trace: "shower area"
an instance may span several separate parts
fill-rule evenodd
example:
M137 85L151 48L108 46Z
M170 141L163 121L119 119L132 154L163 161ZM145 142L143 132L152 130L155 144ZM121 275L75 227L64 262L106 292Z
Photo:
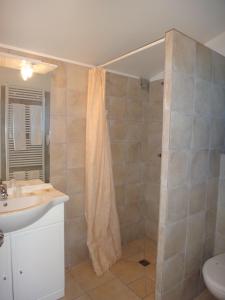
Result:
M154 300L195 299L205 288L201 272L204 262L216 253L225 252L223 237L224 228L217 216L217 205L221 153L225 150L224 144L225 130L225 58L176 30L172 30L165 34L165 39L134 54L106 65L105 96L106 115L109 133L116 204L119 220L122 249L121 258L101 276L96 275L90 262L87 247L87 231L84 216L84 183L85 121L88 69L67 65L56 71L53 83L56 87L56 94L66 85L66 98L67 112L62 116L52 111L52 124L62 132L61 123L65 122L69 139L61 141L56 129L52 126L57 145L63 144L68 150L67 163L63 174L68 174L66 183L63 176L51 173L51 181L69 194L70 200L66 207L66 263L68 268L66 283L66 299L110 300L117 298L123 300ZM60 158L61 146L51 158L54 167L54 157ZM77 102L71 101L74 94Z

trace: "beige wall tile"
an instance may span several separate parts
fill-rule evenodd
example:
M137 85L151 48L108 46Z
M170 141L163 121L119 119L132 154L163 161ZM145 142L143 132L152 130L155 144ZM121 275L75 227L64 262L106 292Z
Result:
M53 115L51 116L50 125L50 135L51 143L65 143L66 141L66 125L65 118L62 116L57 115Z
M207 177L208 171L208 151L206 150L202 150L200 151L194 152L192 153L191 166L191 180L192 184L195 184L199 183L204 182Z
M84 119L86 116L87 96L87 92L85 91L78 91L75 89L67 89L66 108L67 117L68 116L72 116L78 119Z
M52 115L58 114L61 115L65 115L66 111L66 88L60 88L55 87L51 88L51 94L50 107L50 111Z
M73 194L77 192L81 192L84 191L84 168L74 168L72 169L68 169L67 174L67 190L69 194Z
M210 119L199 116L195 116L194 118L193 125L193 131L192 144L192 148L196 150L205 149L207 149L209 146L209 132L210 128L209 124L209 120Z
M128 81L127 77L111 73L107 73L106 78L106 94L107 96L111 96L122 97L126 95L127 89L127 81Z
M204 116L210 114L211 110L211 83L208 81L200 79L197 78L195 82L195 87L194 91L195 91L194 95L195 107L195 112L200 113L198 114L203 114Z
M84 141L85 137L86 123L85 119L77 119L74 117L68 116L67 119L67 137L69 142L82 141L80 142Z
M170 153L169 161L169 165L168 174L170 174L168 181L169 187L174 188L183 184L186 183L188 171L188 153L184 151L179 151L175 152L175 151Z
M224 86L225 82L225 61L224 56L216 52L213 52L212 56L213 58L213 79L216 83L223 84Z
M202 184L193 185L191 186L190 193L190 198L189 211L190 215L203 211L205 209L206 201L206 184L204 183L200 183Z
M191 113L193 112L194 104L194 97L193 93L194 89L194 81L192 76L188 76L179 72L172 72L170 80L172 81L171 102L171 109L174 111L178 111L182 112Z
M66 144L60 144L62 143L53 144L53 142L50 146L50 154L51 152L50 159L50 171L51 177L60 176L62 175L66 168Z
M84 167L85 161L85 146L84 142L78 142L74 143L67 143L67 169L82 167Z
M192 136L192 126L193 120L192 116L187 116L183 114L175 112L171 112L171 118L170 123L171 121L170 138L170 148L173 149L186 149L190 147L191 140Z
M194 70L194 66L196 57L196 43L195 41L179 32L174 31L173 36L174 40L172 41L174 42L173 47L174 47L173 52L173 67L174 69L187 74L193 74Z
M108 118L114 120L121 120L125 118L126 108L126 98L124 97L117 97L109 96L108 99Z
M167 259L179 253L180 253L184 252L185 248L186 236L187 224L185 219L184 221L180 221L174 224L168 225L167 226L165 230L165 243L164 258Z
M189 190L187 186L183 186L183 187L175 189L169 190L168 193L167 213L167 222L170 223L178 221L183 219L187 216L188 210L189 196L190 198Z
M162 281L162 289L163 293L164 293L172 289L179 284L182 280L184 272L184 256L183 254L179 254L171 258L164 262L163 268Z
M212 51L206 47L199 43L197 43L196 46L196 75L200 78L210 81L212 78Z
M205 212L201 212L193 215L188 218L187 231L187 242L190 247L198 242L203 241L205 237L205 229L206 219Z

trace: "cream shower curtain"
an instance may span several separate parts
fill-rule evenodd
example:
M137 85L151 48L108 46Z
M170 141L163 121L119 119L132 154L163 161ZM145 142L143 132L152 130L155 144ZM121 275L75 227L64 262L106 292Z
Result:
M112 170L112 162L108 126L106 117L105 102L105 70L98 68L94 68L89 71L86 132L86 186L85 209L85 213L87 224L87 243L95 272L100 275L109 269L111 265L117 261L121 255L121 243L119 223L115 200L115 194Z

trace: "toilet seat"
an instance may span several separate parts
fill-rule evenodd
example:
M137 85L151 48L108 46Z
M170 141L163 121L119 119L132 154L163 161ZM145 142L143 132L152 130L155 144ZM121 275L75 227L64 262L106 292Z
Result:
M218 295L224 296L225 297L225 254L222 254L217 256L213 257L207 261L206 262L203 267L203 274L206 284L207 285L212 288L212 290L217 291ZM225 299L225 298L219 298L220 299Z

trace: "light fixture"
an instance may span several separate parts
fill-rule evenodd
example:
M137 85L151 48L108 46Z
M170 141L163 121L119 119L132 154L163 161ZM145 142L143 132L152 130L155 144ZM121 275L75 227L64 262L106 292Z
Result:
M33 73L33 68L32 63L27 61L23 60L21 66L21 71L20 69L21 75L22 77L24 81L25 81L30 78L32 77Z

